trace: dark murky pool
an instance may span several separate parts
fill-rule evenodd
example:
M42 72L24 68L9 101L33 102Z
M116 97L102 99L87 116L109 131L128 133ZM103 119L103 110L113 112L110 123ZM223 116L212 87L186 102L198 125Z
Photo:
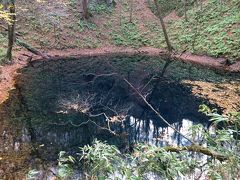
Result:
M218 83L232 81L238 81L237 75L225 74L179 62L170 63L162 78L161 73L166 61L157 57L137 56L130 57L124 56L101 57L86 57L78 59L44 61L38 61L20 70L16 82L16 88L12 90L9 99L1 105L0 128L0 176L7 178L18 176L32 168L38 168L47 169L47 166L56 164L57 155L62 150L74 153L81 147L92 142L95 138L118 146L123 152L128 150L133 143L142 142L160 146L171 144L185 145L189 143L160 120L129 86L121 78L126 78L161 114L170 124L187 136L188 127L199 122L208 126L208 118L198 112L199 105L204 103L221 110L215 105L209 103L207 99L203 99L192 94L190 85L183 83L183 80L195 81L194 80Z

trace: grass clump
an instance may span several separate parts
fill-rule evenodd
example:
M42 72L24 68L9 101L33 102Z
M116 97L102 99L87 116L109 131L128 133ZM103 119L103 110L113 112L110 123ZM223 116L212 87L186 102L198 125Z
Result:
M74 30L76 31L83 32L87 30L96 31L97 29L97 25L91 22L89 22L85 20L80 20L76 25L75 27L74 25Z

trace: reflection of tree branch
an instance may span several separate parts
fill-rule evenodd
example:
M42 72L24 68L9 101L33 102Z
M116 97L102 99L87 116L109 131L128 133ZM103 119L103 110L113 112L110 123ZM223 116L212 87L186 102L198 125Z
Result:
M155 75L152 75L152 76L148 82L141 88L140 92L144 92L143 91L154 79Z
M204 166L208 165L208 162L205 163L199 167L197 168L200 169L200 173L197 178L194 179L199 180L201 180L199 179L203 176L201 175L207 170L205 169L204 171L203 167L204 169Z
M110 125L108 123L108 128L103 127L97 124L97 123L90 119L88 119L88 121L83 122L79 124L76 124L71 121L68 121L64 123L49 123L49 124L61 126L65 126L70 124L71 125L75 127L80 127L89 123L92 123L98 127L98 128L109 131L110 133L116 135L116 133L110 129ZM100 114L99 115L100 117Z
M113 76L120 77L126 84L127 82L127 85L133 89L133 90L143 101L159 118L166 124L176 132L180 134L183 137L193 144L195 144L194 142L184 135L178 130L173 126L162 116L161 115L146 99L141 93L141 92L134 87L127 79L120 75L116 73L111 73L107 74L101 74L97 75L93 74L94 76L93 80L97 79L96 78L96 77L103 76ZM109 120L109 119L105 113L101 113L99 114L98 115L98 116L103 115L104 115L107 120L109 129L110 129ZM88 114L93 117L93 116L97 116L96 115L94 115Z
M145 103L159 118L171 128L176 132L180 134L183 137L193 144L195 144L194 142L184 135L173 126L156 110L155 109L144 97L129 81L123 77L123 80L132 88Z

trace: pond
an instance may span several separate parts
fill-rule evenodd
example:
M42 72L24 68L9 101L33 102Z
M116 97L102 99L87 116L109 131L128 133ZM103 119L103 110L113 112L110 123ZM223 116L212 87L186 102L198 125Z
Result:
M75 59L41 60L32 63L20 70L16 82L15 88L11 91L9 99L1 105L0 128L0 176L5 178L20 177L30 169L47 169L56 165L59 152L64 150L70 153L76 153L83 145L90 144L95 138L115 145L123 152L128 151L134 143L144 142L153 145L162 146L171 144L178 145L185 145L189 142L170 128L153 112L139 96L124 80L125 79L132 84L161 115L174 127L187 136L187 130L193 124L199 123L209 126L208 117L198 111L200 104L207 104L212 108L216 108L221 112L222 108L205 98L192 94L192 85L185 81L193 82L198 81L217 84L234 82L239 83L239 75L219 72L180 62L171 62L162 76L162 70L167 60L158 57L140 56L114 56L83 57Z

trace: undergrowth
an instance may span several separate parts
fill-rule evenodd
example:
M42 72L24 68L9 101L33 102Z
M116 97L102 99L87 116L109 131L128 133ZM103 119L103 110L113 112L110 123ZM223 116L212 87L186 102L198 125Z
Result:
M239 140L238 140L240 120L240 114L236 112L225 115L216 114L216 110L211 110L205 105L201 105L199 111L204 113L210 117L212 131L208 131L204 126L200 124L191 126L188 130L188 134L194 142L201 141L202 146L191 145L196 147L196 153L185 151L171 151L172 145L164 147L160 147L143 144L138 144L134 145L133 151L127 154L121 153L116 146L108 144L95 140L91 146L87 145L80 149L80 152L76 158L70 156L65 152L60 152L58 162L59 160L58 172L59 176L64 179L68 179L73 176L73 168L74 164L78 164L78 167L84 167L83 171L89 179L120 179L139 180L148 179L148 174L157 179L186 179L192 177L216 179L237 179L240 167L239 146ZM217 157L209 155L207 159L197 153L197 147L205 147L207 144L207 149L225 158L222 160L217 159Z
M94 4L93 2L89 4L89 9L90 13L95 14L95 13L98 14L111 14L113 11L113 7L106 4L105 2L95 3Z
M139 20L133 19L133 23L128 23L130 6L128 1L116 1L121 4L121 14L115 13L114 6L109 7L106 3L102 3L90 2L89 9L92 16L89 21L81 20L79 9L79 5L76 0L70 0L69 5L70 11L72 16L68 17L73 18L70 23L66 17L57 14L53 15L51 13L47 21L42 21L41 16L36 13L37 9L35 8L29 10L26 23L23 28L26 27L24 39L34 46L42 48L58 48L59 45L62 48L84 48L88 47L93 48L99 47L106 44L109 45L124 46L137 48L147 46L159 48L166 48L165 42L161 27L156 20L149 19L149 21L143 23ZM240 10L240 5L239 0L230 0L221 5L220 0L209 0L204 1L202 11L200 7L197 8L191 3L186 7L190 10L187 11L188 21L185 21L183 17L166 23L169 37L174 48L180 52L185 50L197 54L205 54L216 57L225 57L231 60L237 60L240 56ZM158 0L164 15L167 15L175 9L180 17L183 15L183 2L179 0L175 1L171 0L167 2L162 0ZM100 24L94 21L98 19L104 18L107 19ZM0 55L5 52L1 46ZM150 4L152 10L155 12L153 4Z
M173 44L177 50L186 50L198 54L206 54L217 57L221 57L222 56L233 59L240 57L240 27L239 29L240 21L240 17L239 4L236 0L232 0L224 4L220 4L218 0L210 0L207 5L203 7L202 11L195 8L187 12L188 18L188 22L183 19L170 23L168 31Z
M6 54L7 41L5 37L4 36L0 34L0 45L1 43L0 50L0 64L3 64L4 58Z
M159 3L162 13L162 15L165 16L172 12L173 10L177 10L176 11L179 15L183 15L183 9L184 11L183 7L184 5L182 0L167 0L169 1L162 0L158 0L158 5ZM155 5L153 1L149 1L148 4L149 8L155 13L153 14L158 14L156 13L156 9Z
M130 23L125 19L123 19L120 25L119 29L113 29L111 36L114 44L120 46L130 46L136 48L138 48L142 46L146 46L150 44L152 44L151 43L150 39L146 38L146 34L147 36L148 32L141 32L138 27L136 21L131 23Z

